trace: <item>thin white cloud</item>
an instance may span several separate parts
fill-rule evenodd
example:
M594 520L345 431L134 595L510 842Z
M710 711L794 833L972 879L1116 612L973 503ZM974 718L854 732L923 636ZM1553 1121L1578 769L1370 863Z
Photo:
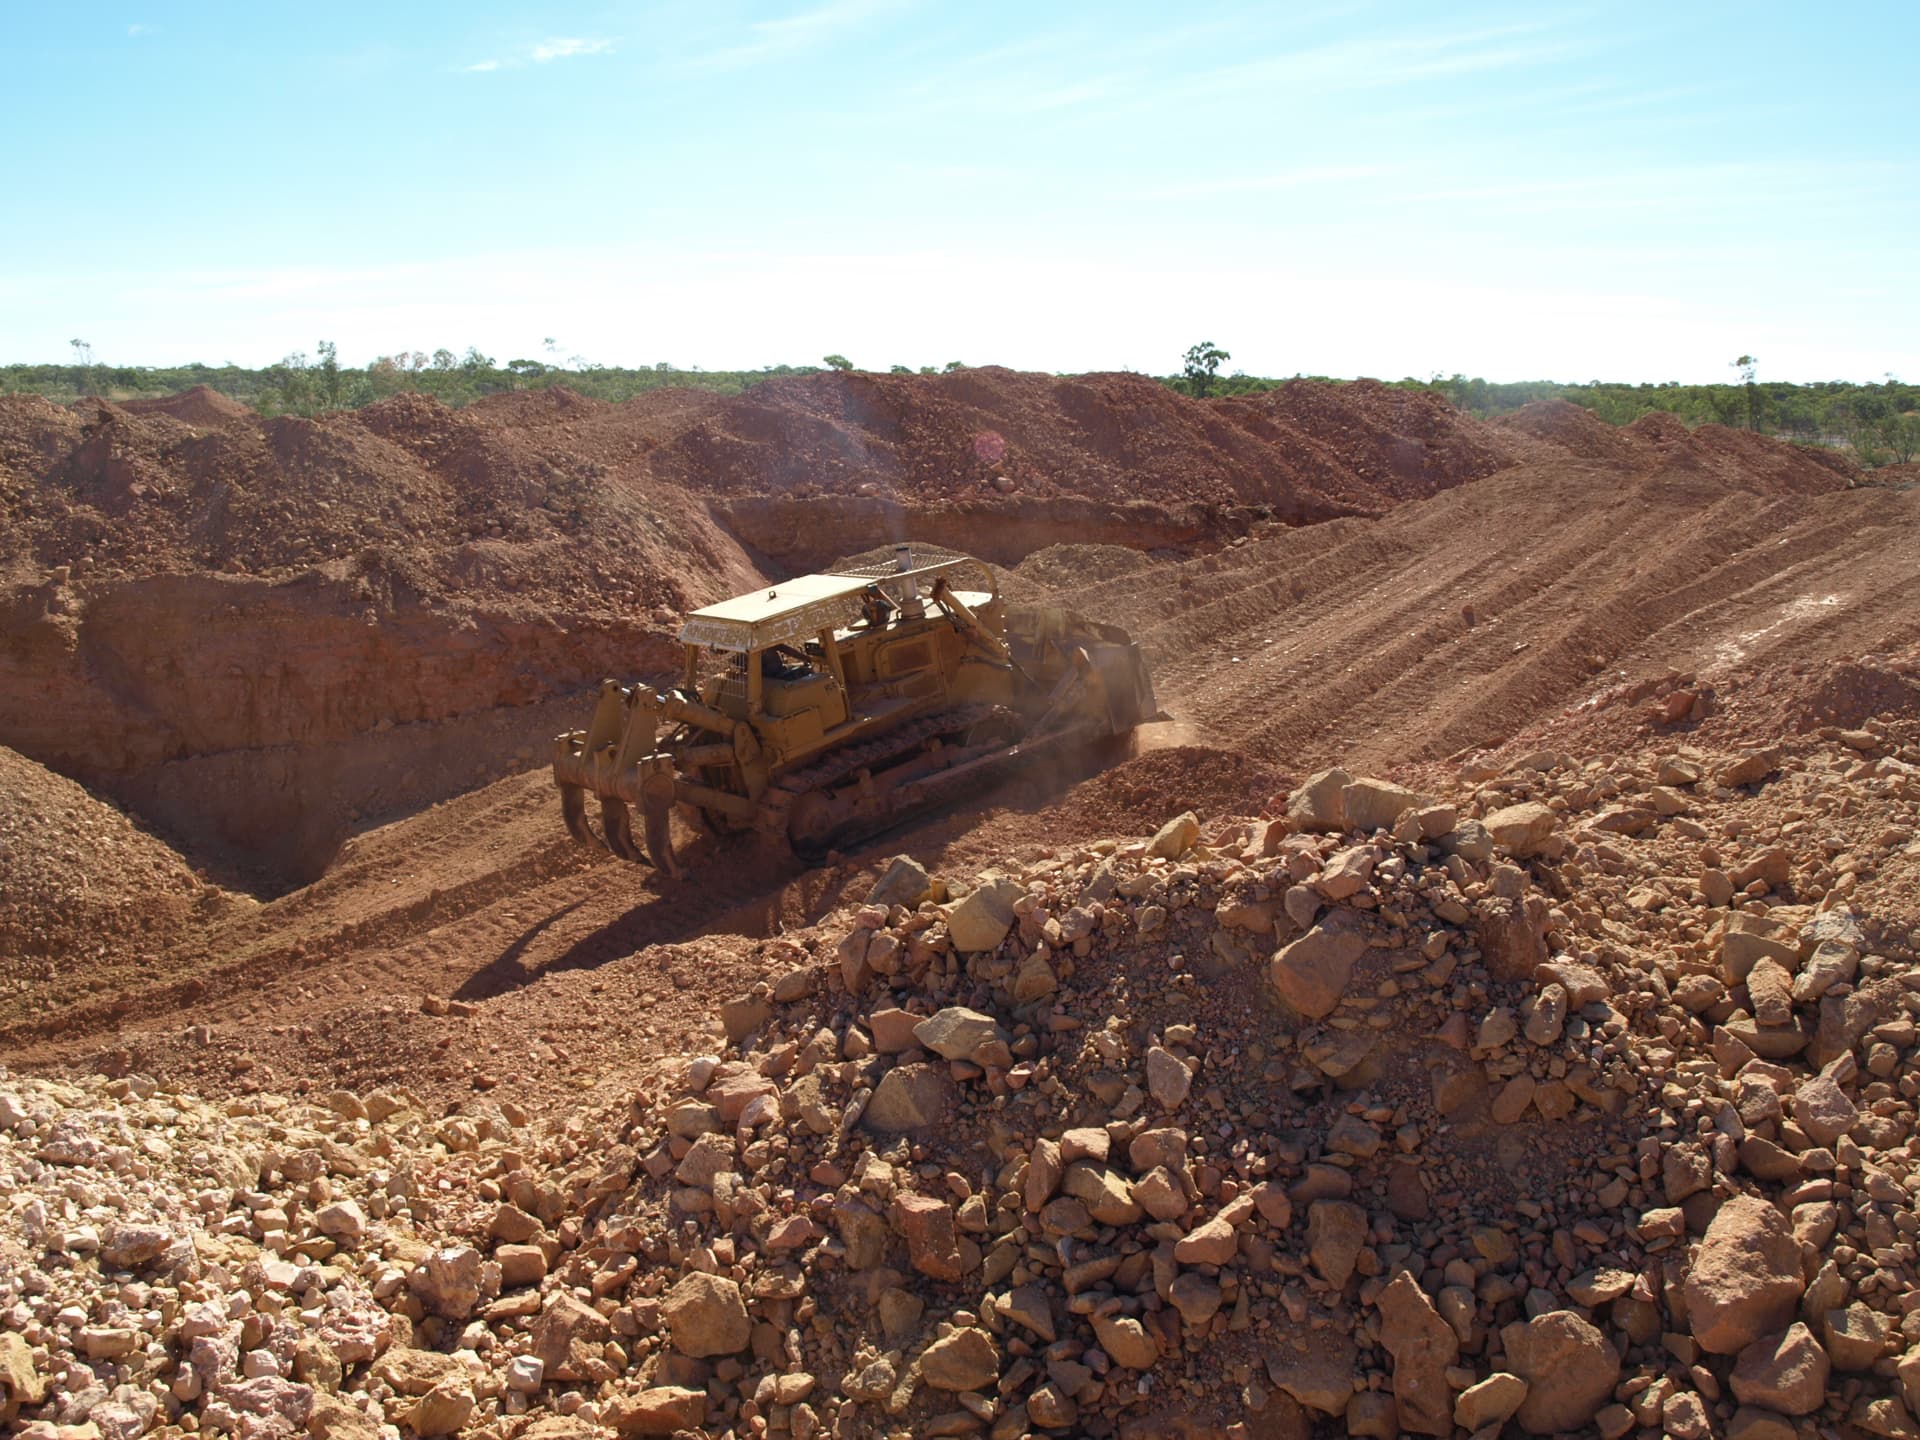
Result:
M615 42L611 38L599 37L589 38L566 37L550 39L534 45L529 53L534 63L546 63L554 60L609 53L613 50Z
M558 60L614 53L617 41L610 37L554 37L530 45L523 51L504 57L492 57L460 67L463 73L488 73L506 69L520 68L528 64L545 64Z
M1396 172L1398 167L1378 164L1311 167L1270 174L1249 176L1229 176L1197 181L1146 192L1148 199L1178 199L1205 195L1286 190L1309 186L1378 178Z
M873 17L900 8L902 0L830 0L826 4L788 16L752 23L746 41L698 56L688 62L692 68L713 69L737 68L780 57L806 48L837 31L847 29Z
M130 39L154 33L157 27L143 23L132 23L127 26L126 34Z

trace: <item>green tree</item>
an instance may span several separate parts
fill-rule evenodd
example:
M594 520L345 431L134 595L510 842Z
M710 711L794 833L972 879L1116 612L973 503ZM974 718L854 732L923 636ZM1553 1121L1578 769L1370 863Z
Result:
M338 362L336 343L323 339L317 345L319 360L315 370L314 380L320 399L328 409L340 409L344 396L344 385L341 368Z
M69 343L75 354L74 387L76 394L86 394L92 387L91 381L94 362L93 348L90 343L80 338L72 338Z
M1205 398L1212 392L1220 365L1231 358L1231 354L1209 340L1201 342L1189 348L1184 357L1183 373L1190 393L1198 398Z
M1732 367L1738 370L1745 392L1745 405L1748 430L1757 431L1759 427L1761 397L1756 383L1757 357L1744 354L1732 362Z
M1873 425L1872 434L1876 448L1883 449L1887 457L1896 463L1910 464L1920 452L1920 411L1910 411L1905 413L1888 413Z
M841 354L829 354L823 357L823 363L833 370L844 372L850 371L854 368L851 360Z

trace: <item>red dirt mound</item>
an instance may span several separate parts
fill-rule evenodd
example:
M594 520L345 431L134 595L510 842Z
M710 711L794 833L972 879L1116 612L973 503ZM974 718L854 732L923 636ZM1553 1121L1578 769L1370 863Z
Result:
M163 415L201 428L215 428L252 417L253 412L241 403L204 385L198 385L178 394L147 399L137 399L120 402L119 408L132 415Z
M1393 502L1480 476L1538 454L1538 449L1454 412L1436 397L1364 382L1342 387L1300 380L1261 397L1209 403L1186 399L1146 376L1120 374L1050 377L984 367L937 377L828 374L769 382L714 407L652 456L652 473L700 489L771 494L880 495L923 501L968 495L1178 500L1216 505L1260 505L1289 520L1378 511Z
M1494 423L1545 442L1578 459L1601 462L1644 473L1659 470L1688 470L1766 493L1817 493L1846 486L1858 472L1850 459L1820 447L1796 445L1748 432L1710 424L1690 430L1672 414L1654 411L1623 427L1613 427L1585 408L1561 399L1536 402Z
M80 786L0 746L0 997L22 986L27 977L40 978L44 957L74 957L163 948L185 928L196 902L206 891L179 855Z

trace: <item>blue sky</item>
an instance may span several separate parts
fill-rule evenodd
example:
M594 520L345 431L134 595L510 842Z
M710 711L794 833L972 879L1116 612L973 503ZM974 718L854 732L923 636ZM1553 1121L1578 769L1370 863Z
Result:
M1173 369L1188 343L1214 339L1249 373L1718 380L1744 351L1773 379L1920 377L1918 8L1911 3L1514 5L933 3L928 0L802 0L797 4L181 4L0 6L0 115L8 131L0 253L0 361L66 359L78 335L107 363L267 362L330 337L354 364L393 350L478 347L501 360L558 350L602 363L750 367L843 352L863 367L990 362L1047 370Z

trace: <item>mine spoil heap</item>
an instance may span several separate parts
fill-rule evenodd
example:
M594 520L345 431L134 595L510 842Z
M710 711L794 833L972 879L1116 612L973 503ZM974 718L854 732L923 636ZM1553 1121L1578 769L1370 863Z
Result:
M1897 719L1727 755L1670 745L1603 760L1550 751L1468 763L1430 793L1329 769L1253 816L1177 817L1154 834L1079 845L970 877L942 877L901 856L860 905L764 945L764 980L720 1008L714 1053L644 1062L621 1100L542 1119L485 1095L436 1117L403 1090L197 1100L140 1075L72 1081L0 1075L0 1416L35 1440L189 1433L350 1440L386 1435L1101 1436L1664 1434L1682 1439L1920 1434L1920 1299L1916 1299L1916 816L1920 814L1920 726Z

